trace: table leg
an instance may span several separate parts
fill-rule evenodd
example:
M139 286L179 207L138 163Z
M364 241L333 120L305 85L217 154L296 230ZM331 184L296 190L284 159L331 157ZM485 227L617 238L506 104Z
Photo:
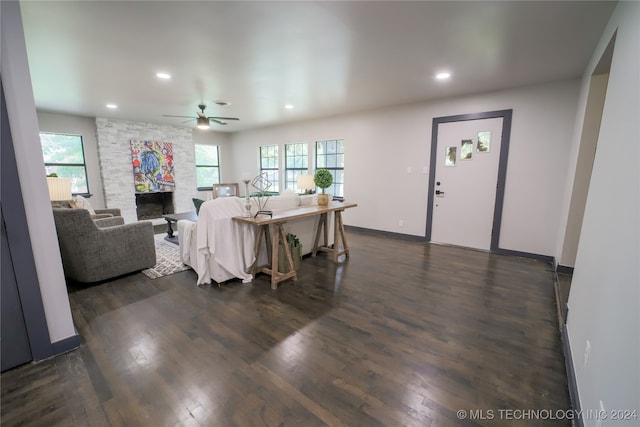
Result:
M274 224L274 235L272 239L271 260L271 289L277 289L278 277L279 274L278 269L278 255L280 236L279 229L281 224Z
M312 257L315 257L319 249L320 250L324 250L321 248L326 248L328 243L327 220L327 213L323 213L319 215L319 220L314 241L314 244L312 252ZM324 232L324 245L320 248L318 245L320 238L320 234Z
M179 244L178 236L174 234L174 231L172 227L172 223L177 224L177 222L166 218L165 219L167 222L167 234L164 238L164 240L177 245Z
M273 224L273 237L271 234L270 225L266 224L259 226L258 234L256 238L256 246L254 250L255 260L251 270L254 277L256 272L262 272L271 275L271 288L276 290L278 283L289 278L297 281L297 273L293 266L293 261L289 247L286 241L286 235L282 223ZM284 273L278 272L279 266L278 260L279 258L279 250L280 242L283 242L285 252L289 267L289 272ZM259 266L258 264L262 252L261 247L263 234L265 241L265 246L268 258L272 264Z
M255 278L255 274L257 270L259 267L258 263L259 261L261 242L262 242L263 228L265 226L259 226L258 229L256 236L254 251L254 261L251 268L251 273L254 278Z
M342 214L341 216L342 211L335 211L334 224L334 261L338 262L337 261L339 256L343 254L347 257L349 257L349 250L343 223ZM339 241L339 237L341 237L343 248L342 252L339 251L339 247L338 243Z
M339 226L339 221L341 218L340 212L339 211L335 211L334 216L334 237L333 254L333 258L334 262L338 262L340 244L339 246L339 232L338 234Z
M167 228L167 234L169 238L173 238L174 236L174 231L172 228L172 221L168 219L166 219L168 227Z
M289 246L286 240L286 236L282 223L274 224L274 235L272 239L272 257L270 273L271 273L271 288L275 290L278 283L291 277L294 281L297 280L297 274L293 266L293 263ZM289 267L289 272L284 273L279 272L279 250L280 242L282 242Z

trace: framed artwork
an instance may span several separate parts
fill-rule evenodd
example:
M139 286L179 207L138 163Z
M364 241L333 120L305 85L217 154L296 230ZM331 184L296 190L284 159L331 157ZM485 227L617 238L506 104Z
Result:
M456 162L457 154L457 147L453 146L455 147L446 147L445 154L446 152L445 162L445 166L455 166Z
M491 132L489 131L480 131L479 133L478 131L477 143L477 147L476 151L479 152L489 152L490 150L491 136Z
M227 183L225 184L212 184L213 197L214 199L220 197L224 197L239 196L239 187L238 183Z
M472 159L473 151L473 140L471 139L464 139L466 140L461 140L461 148L460 159L463 160L468 160Z
M173 157L172 143L168 142L130 140L135 190L136 193L152 192L172 192L175 188Z

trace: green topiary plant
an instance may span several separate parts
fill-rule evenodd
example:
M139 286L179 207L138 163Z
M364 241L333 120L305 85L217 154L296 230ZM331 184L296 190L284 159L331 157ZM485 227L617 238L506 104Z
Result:
M323 194L325 194L325 189L332 185L333 181L333 177L329 170L325 169L317 169L314 175L314 182L317 187L321 188Z

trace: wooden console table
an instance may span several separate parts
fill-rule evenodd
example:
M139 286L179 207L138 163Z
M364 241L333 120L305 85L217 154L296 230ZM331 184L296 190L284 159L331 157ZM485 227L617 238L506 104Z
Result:
M312 256L316 256L318 251L333 253L333 259L336 263L340 255L349 256L349 250L345 234L342 213L345 209L358 206L352 203L331 202L328 206L322 206L314 205L274 211L272 216L262 215L255 217L233 217L234 221L256 225L258 229L255 246L255 261L252 268L252 275L259 271L271 275L271 288L276 290L278 283L289 278L297 281L297 274L293 266L293 262L283 226L288 220L292 220L319 215L320 217L316 231ZM290 272L284 273L278 271L278 254L280 241L283 243ZM328 245L327 215L334 212L334 241L333 248ZM268 256L271 260L271 265L258 266L263 236L265 240ZM325 237L322 246L318 246L321 234ZM270 226L274 229L273 238L271 238ZM343 249L340 250L339 240L341 240Z

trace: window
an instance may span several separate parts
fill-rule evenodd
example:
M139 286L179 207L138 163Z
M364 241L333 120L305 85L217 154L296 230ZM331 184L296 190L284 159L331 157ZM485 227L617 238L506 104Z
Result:
M72 192L74 195L79 194L89 195L89 193L82 137L79 135L73 135L50 133L40 133L45 170L47 175L54 173L61 178L67 178L71 180Z
M324 191L338 197L344 197L344 140L329 140L325 141L316 141L316 168L324 168L329 170L333 177L333 185Z
M278 145L272 145L268 146L260 146L260 172L266 174L266 177L272 184L268 191L273 192L279 192L279 181L278 158Z
M211 190L213 185L213 184L220 184L219 157L219 147L216 145L209 145L195 144L196 179L198 190Z
M293 144L285 144L285 188L300 192L304 191L297 188L297 176L307 174L308 172L308 143L295 143Z

